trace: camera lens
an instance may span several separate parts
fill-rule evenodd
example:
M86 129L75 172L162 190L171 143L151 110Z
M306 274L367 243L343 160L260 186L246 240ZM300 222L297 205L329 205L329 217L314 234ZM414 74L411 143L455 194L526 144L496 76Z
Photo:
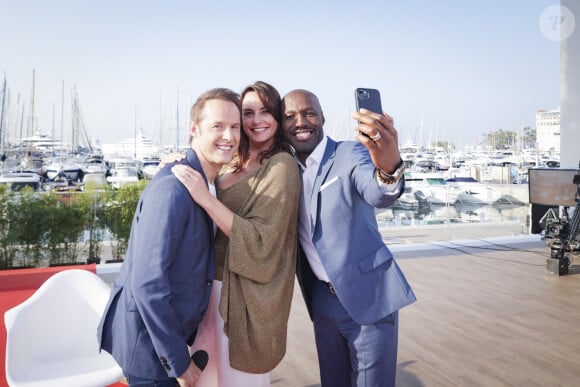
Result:
M358 97L359 99L364 101L369 99L369 92L367 90L363 89L359 89L358 92Z

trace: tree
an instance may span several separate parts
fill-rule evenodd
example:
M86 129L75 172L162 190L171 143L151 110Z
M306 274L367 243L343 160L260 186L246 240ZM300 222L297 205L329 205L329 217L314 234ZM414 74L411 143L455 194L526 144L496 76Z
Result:
M488 133L488 145L494 149L504 149L515 148L517 141L517 134L512 131L504 131L503 129L499 129L495 131Z
M536 140L536 130L532 129L528 126L523 128L523 132L522 141L523 148L535 148Z
M148 182L147 180L140 180L135 183L121 186L117 191L109 191L106 203L101 209L99 216L104 222L115 239L112 241L111 246L114 259L123 259L127 249L133 218L141 193L146 186Z

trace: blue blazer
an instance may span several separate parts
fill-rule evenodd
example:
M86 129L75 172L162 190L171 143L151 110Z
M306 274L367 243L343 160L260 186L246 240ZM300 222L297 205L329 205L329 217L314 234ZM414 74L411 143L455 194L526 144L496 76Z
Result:
M329 138L313 187L310 212L312 239L338 298L351 317L361 325L370 325L416 300L415 296L405 277L384 242L378 229L374 208L384 208L392 204L404 190L404 180L402 189L394 193L382 193L374 175L375 168L371 161L368 151L362 144L353 141L337 142ZM311 316L311 305L312 283L316 280L302 250L298 262L297 274L306 303Z
M214 234L213 223L205 211L192 200L186 188L171 172L171 164L164 167L149 183L141 195L134 217L126 256L112 288L111 295L98 329L99 346L111 354L125 372L145 378L158 379L180 376L191 363L187 342L193 342L198 327L207 309L212 284L215 274ZM204 175L196 153L190 149L181 163L189 165Z

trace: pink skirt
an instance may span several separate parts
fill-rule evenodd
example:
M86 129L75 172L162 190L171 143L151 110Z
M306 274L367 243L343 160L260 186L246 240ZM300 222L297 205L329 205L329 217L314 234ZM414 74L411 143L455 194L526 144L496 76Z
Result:
M196 385L198 387L226 387L230 386L243 387L270 387L269 374L256 374L248 373L235 369L230 366L229 359L228 338L223 331L224 322L219 312L219 305L222 286L222 282L214 279L207 312L199 327L197 335L193 345L190 349L190 354L201 349L207 351L209 358L208 364L202 373Z

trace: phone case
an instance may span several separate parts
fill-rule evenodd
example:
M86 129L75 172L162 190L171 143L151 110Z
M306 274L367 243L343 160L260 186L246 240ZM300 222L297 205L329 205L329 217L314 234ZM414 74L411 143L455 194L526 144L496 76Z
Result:
M362 108L381 114L383 113L382 108L380 93L377 89L365 88L355 88L355 95L356 107L358 111Z

